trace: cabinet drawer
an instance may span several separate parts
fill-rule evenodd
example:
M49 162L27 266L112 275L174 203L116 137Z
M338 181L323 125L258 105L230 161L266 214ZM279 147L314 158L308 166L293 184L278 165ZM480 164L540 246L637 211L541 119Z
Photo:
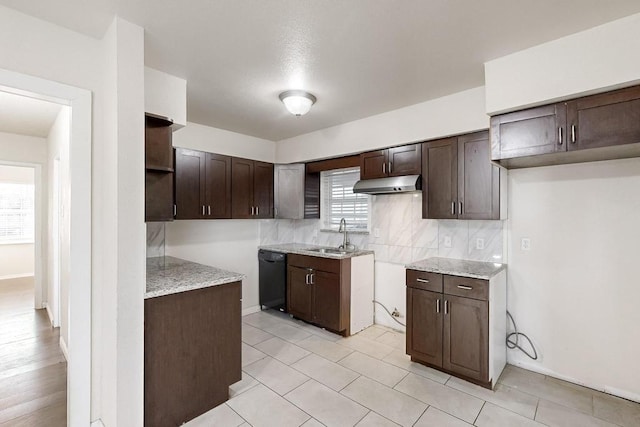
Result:
M334 273L340 273L340 267L341 261L345 261L345 260L335 259L294 254L289 254L287 260L288 265L299 267ZM347 258L346 261L350 261Z
M485 280L454 276L444 275L444 293L447 294L487 301L489 298L489 282Z
M426 290L441 293L443 290L443 276L440 274L415 270L406 270L406 286L408 287Z

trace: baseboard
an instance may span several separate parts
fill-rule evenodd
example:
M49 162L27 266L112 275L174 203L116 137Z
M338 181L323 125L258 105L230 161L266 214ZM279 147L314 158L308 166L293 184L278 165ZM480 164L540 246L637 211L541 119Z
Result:
M261 309L259 305L254 306L250 307L242 310L242 316L244 316L255 313L261 311Z
M34 277L34 273L24 273L26 274L22 274L10 275L0 276L0 280L6 280L13 279L30 277Z
M105 427L103 423L100 419L91 422L90 427Z
M45 302L43 302L43 308L45 308L49 318L50 322L53 328L54 326L55 328L53 316L51 312L51 310L49 304Z
M538 365L524 362L515 362L509 359L507 363L527 370L568 382L622 398L640 403L640 395L635 393L606 386L581 381L577 379L563 375L553 371L544 368Z
M62 336L60 336L59 343L60 347L65 358L68 363L69 361L68 348Z

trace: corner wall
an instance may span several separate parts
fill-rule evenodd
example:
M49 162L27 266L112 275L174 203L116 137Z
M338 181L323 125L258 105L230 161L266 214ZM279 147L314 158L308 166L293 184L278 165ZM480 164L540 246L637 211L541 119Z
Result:
M640 322L638 264L640 193L640 158L515 170L509 172L508 269L508 307L520 329L533 340L541 357L539 361L532 361L518 351L508 351L508 362L635 400L640 402L640 371L634 368L640 356L640 342L637 338L637 326ZM525 237L531 239L531 250L520 250L520 240Z

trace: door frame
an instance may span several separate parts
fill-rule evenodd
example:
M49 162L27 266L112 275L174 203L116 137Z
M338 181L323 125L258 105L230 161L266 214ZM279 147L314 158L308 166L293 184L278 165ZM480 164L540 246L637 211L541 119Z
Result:
M10 71L0 69L0 90L16 94L53 102L71 107L71 117L69 151L70 199L70 262L71 268L69 282L69 339L68 346L69 362L67 368L67 425L89 425L91 420L91 296L92 283L91 226L92 207L91 202L92 170L91 166L92 130L92 95L91 91L44 79Z

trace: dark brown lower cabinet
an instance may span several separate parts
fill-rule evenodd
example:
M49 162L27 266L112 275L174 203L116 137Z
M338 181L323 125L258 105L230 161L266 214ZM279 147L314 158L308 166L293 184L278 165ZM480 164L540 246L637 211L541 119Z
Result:
M229 399L229 385L241 380L241 281L153 298L145 299L144 356L144 424L148 427L179 426Z
M490 312L489 297L491 285L496 289L494 315L499 318L495 321L506 323L506 292L502 292L498 288L506 290L506 282L501 279L491 282L487 280L470 279L453 276L407 270L407 319L406 352L413 360L492 389L506 362L506 349L502 340L497 340L491 355L489 321ZM504 327L496 329L495 333L504 333Z
M287 294L287 309L290 314L303 320L348 336L350 331L351 259L332 259L291 254L288 259Z

